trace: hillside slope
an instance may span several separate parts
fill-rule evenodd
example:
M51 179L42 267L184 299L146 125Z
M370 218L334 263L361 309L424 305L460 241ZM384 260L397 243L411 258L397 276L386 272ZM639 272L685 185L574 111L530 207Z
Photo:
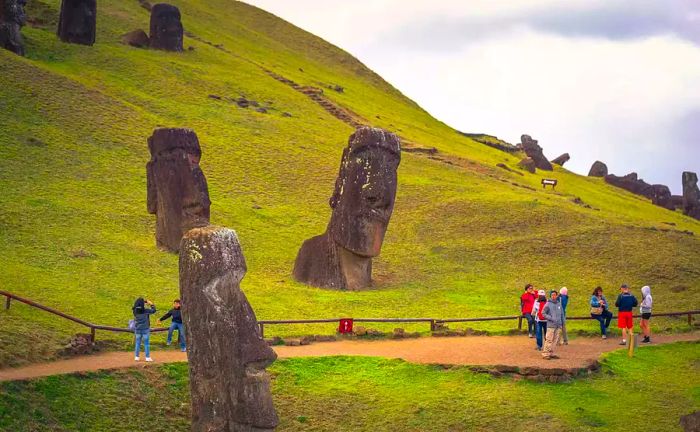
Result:
M120 35L137 28L148 29L149 13L135 0L104 0L99 2L97 44L92 47L62 44L53 33L60 0L33 0L27 10L35 25L24 29L28 54L25 59L0 50L0 254L3 258L0 287L101 324L126 325L133 298L144 294L164 308L177 294L177 257L155 249L153 217L146 212L145 165L149 157L146 139L157 126L193 127L203 147L202 168L207 176L212 204L212 223L238 230L250 269L243 286L260 319L349 316L474 316L516 313L520 288L528 281L547 288L567 285L573 293L573 313L587 313L586 299L594 285L602 284L611 296L620 282L653 285L657 310L700 307L700 222L651 205L645 200L592 179L560 169L545 175L560 180L556 192L539 188L543 173L519 175L496 167L501 162L513 168L519 159L474 141L439 122L347 53L257 8L229 0L173 0L181 10L187 35L184 54L131 48L120 43ZM436 147L438 155L403 152L397 201L381 257L375 260L375 290L353 293L320 290L295 283L289 276L301 241L324 231L330 212L327 205L343 148L353 128L296 88L306 86L325 88L323 98L357 121L386 128L400 134L408 147ZM13 364L50 355L77 329L20 306L0 314L0 364ZM261 103L269 112L239 107L233 100L242 97ZM572 202L579 196L591 209ZM341 85L343 93L326 88Z

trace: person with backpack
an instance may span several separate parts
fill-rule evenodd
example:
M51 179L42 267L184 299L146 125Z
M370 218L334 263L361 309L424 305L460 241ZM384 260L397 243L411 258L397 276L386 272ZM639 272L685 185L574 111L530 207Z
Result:
M139 361L139 356L141 343L143 342L146 362L152 362L153 360L150 356L150 315L156 313L156 306L149 300L145 300L141 297L136 300L132 309L134 320L135 346L135 361Z
M158 324L160 324L167 319L172 318L172 321L169 327L166 343L167 345L171 345L172 341L172 337L175 330L178 330L178 340L180 344L180 348L182 352L186 351L185 337L181 311L181 303L180 299L175 299L173 303L173 308L170 310L158 320Z
M651 317L652 313L652 309L653 301L651 293L651 290L649 286L645 286L641 289L642 295L642 301L640 307L640 312L642 316L640 323L641 328L644 336L642 343L650 343L650 333L651 333L649 321Z
M621 293L616 300L615 305L618 309L618 328L620 328L622 332L622 338L620 345L627 345L627 336L629 332L630 339L633 335L634 322L633 321L633 309L639 304L637 299L630 291L628 284L623 284L620 289Z
M609 310L608 302L603 293L603 288L599 286L593 291L590 303L590 311L591 317L597 320L600 324L602 339L607 339L607 330L612 320L613 315Z
M564 316L563 309L559 298L559 294L555 289L550 292L550 299L544 306L542 314L547 319L547 328L544 346L542 353L542 357L547 360L560 358L554 354L554 349L558 343L561 334Z
M542 313L545 305L547 301L546 295L544 290L538 290L538 297L533 306L533 311L532 313L535 318L536 324L536 349L542 352L543 346L543 342L544 336L547 330L547 321Z
M532 284L527 284L525 288L525 292L521 295L520 299L521 309L522 316L527 320L528 326L528 337L532 339L535 332L536 321L532 313L535 301L536 301L537 297Z
M562 337L560 343L564 345L568 345L568 337L566 325L566 312L569 299L568 292L568 288L562 287L559 292L559 297L561 304L563 313L562 328Z

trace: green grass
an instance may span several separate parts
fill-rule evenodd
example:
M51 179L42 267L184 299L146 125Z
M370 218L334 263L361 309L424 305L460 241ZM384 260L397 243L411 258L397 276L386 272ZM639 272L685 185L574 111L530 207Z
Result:
M0 287L99 324L126 325L134 297L146 295L164 310L177 295L177 257L155 249L153 217L146 212L145 164L149 157L145 140L156 126L189 126L197 132L203 147L202 167L207 177L212 201L212 223L232 227L239 232L250 271L242 285L260 319L335 317L477 316L516 313L521 288L527 281L546 288L568 286L572 295L572 314L586 314L588 294L599 283L610 290L622 282L652 285L657 310L697 308L700 303L700 223L603 183L559 168L553 173L520 176L495 167L500 161L514 168L519 159L466 138L432 117L348 54L254 7L229 0L178 0L185 28L202 39L223 46L230 54L187 36L184 43L195 50L177 54L131 48L119 43L119 36L136 28L148 28L148 14L136 0L99 1L97 45L89 47L59 43L52 24L24 28L28 54L25 59L0 51L0 258ZM298 92L264 74L261 65L304 85L341 84L345 93L326 91L327 97L418 145L437 148L458 167L404 152L396 206L381 256L374 261L375 290L355 293L335 292L303 286L290 279L294 258L303 240L324 231L330 214L326 201L332 190L342 150L352 130ZM0 365L12 365L51 357L79 328L21 306L0 312ZM271 106L269 115L208 98L210 94L231 97L245 96ZM28 12L49 22L57 13L60 0L34 0ZM329 332L327 327L279 328L277 334ZM556 192L539 188L542 175L560 180ZM691 231L694 235L648 230L652 227ZM596 209L587 209L571 202L577 196ZM501 332L510 326L494 324L483 328ZM89 257L75 257L77 251L88 251Z
M669 345L640 348L631 360L623 349L604 356L602 373L563 384L532 383L474 373L463 367L449 369L376 358L339 357L281 360L271 367L274 401L280 417L279 431L516 431L529 430L588 431L592 430L619 431L640 430L664 432L679 431L679 417L700 408L700 343L678 343ZM0 430L27 431L132 431L143 427L155 431L187 431L190 412L187 364L181 363L152 368L51 377L32 381L0 384Z

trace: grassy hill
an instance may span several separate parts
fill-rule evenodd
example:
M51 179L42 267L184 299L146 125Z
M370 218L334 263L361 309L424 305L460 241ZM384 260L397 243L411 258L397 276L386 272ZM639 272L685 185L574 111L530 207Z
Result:
M517 313L519 293L527 281L546 288L570 287L573 313L586 313L589 293L599 283L612 295L621 282L653 285L657 311L700 307L700 222L651 205L646 200L605 184L602 180L581 177L558 167L554 173L514 173L495 166L501 162L514 169L519 158L478 143L441 123L342 50L259 9L231 0L176 0L187 34L184 54L133 48L120 43L120 35L137 28L148 29L149 13L135 0L100 0L98 7L97 44L91 47L60 43L54 33L60 0L33 0L27 8L33 25L25 28L27 58L0 51L0 225L1 287L99 324L126 325L134 297L144 295L164 309L177 294L177 257L155 249L153 216L146 212L145 164L149 158L146 139L157 126L188 127L196 130L203 148L202 167L208 179L213 223L238 230L250 270L242 285L260 319L350 316L377 317L438 316L477 316ZM375 289L363 292L337 292L305 287L289 277L301 241L324 231L330 214L327 203L346 141L353 129L307 96L269 73L305 86L324 88L325 98L362 122L400 133L407 147L437 148L437 155L404 152L399 172L398 198L382 254L375 262ZM0 313L0 366L48 357L79 328L19 306ZM268 113L240 107L233 101L241 96L258 102ZM542 176L558 178L557 192L540 189ZM280 328L277 333L321 331L321 328ZM483 328L503 330L506 324L493 324ZM573 201L578 196L590 209ZM327 89L338 84L344 92Z

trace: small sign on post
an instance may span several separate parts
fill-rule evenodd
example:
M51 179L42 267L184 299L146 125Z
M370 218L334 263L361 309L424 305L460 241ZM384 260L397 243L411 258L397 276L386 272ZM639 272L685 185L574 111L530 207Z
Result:
M543 178L541 181L543 188L546 188L546 186L552 186L553 191L558 183L559 182L555 179L549 179Z
M341 334L349 334L353 332L353 319L351 318L343 318L339 320L339 325L338 332Z

